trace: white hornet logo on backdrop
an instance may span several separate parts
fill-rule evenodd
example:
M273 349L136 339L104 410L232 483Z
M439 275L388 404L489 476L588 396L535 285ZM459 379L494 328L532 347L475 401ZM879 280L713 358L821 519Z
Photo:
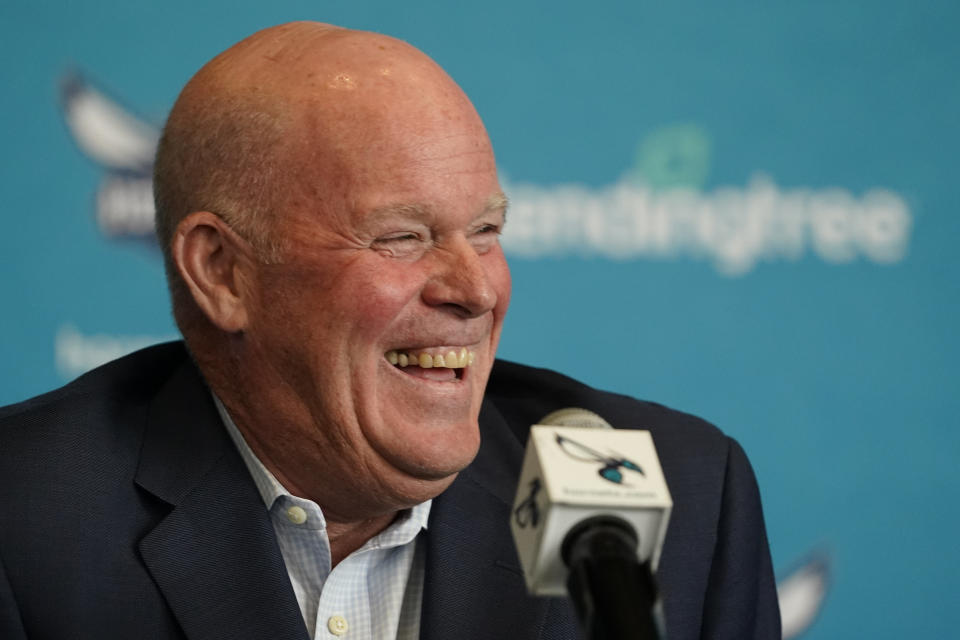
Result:
M800 637L813 623L819 614L829 586L830 565L828 556L822 552L811 555L785 577L778 582L777 587L782 626L782 636L784 640Z
M95 88L77 73L70 73L61 81L61 100L65 121L78 147L107 171L97 191L96 216L99 228L107 237L138 238L153 242L154 212L152 189L152 171L159 129L143 121Z

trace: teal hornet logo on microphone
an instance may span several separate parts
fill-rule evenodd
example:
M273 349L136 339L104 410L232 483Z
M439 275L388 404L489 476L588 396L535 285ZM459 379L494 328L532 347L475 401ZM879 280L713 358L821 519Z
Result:
M555 434L556 442L563 452L573 459L585 462L599 463L603 466L597 472L603 479L616 484L624 484L621 468L633 471L645 476L641 467L636 463L618 454L605 455L581 443L559 434Z

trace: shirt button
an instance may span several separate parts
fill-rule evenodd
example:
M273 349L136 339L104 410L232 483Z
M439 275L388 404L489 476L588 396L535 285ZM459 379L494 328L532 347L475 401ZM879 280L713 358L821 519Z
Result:
M337 636L342 636L348 631L348 624L345 618L339 615L333 615L328 620L328 628L330 632Z
M292 506L287 510L286 514L291 523L299 525L305 523L307 520L307 515L304 509L298 506Z

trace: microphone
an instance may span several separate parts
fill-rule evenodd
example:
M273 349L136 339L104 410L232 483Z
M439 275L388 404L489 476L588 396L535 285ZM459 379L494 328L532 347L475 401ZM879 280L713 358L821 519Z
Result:
M511 528L529 591L537 595L558 596L569 594L588 638L615 640L619 638L662 638L661 614L653 574L657 567L673 503L649 431L612 428L603 418L586 409L570 408L552 412L531 429L511 519Z

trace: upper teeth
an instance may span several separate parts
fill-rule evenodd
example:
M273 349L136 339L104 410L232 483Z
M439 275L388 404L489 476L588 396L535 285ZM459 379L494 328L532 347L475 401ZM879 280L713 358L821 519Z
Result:
M475 354L464 347L458 352L452 349L446 353L431 354L424 352L406 352L391 350L386 353L387 360L393 365L398 365L402 367L411 366L418 366L422 368L461 368L474 364Z

